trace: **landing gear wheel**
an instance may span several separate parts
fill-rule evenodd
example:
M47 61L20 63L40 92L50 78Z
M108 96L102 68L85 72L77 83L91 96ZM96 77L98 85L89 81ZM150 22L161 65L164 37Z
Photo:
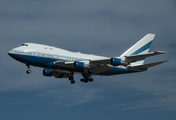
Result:
M86 80L83 78L79 81L84 82Z
M76 82L73 80L71 80L71 84L74 84Z
M84 81L84 83L87 83L88 81L87 77Z
M27 70L26 72L27 74L31 74L31 70Z
M91 78L90 77L89 82L93 82L93 78Z

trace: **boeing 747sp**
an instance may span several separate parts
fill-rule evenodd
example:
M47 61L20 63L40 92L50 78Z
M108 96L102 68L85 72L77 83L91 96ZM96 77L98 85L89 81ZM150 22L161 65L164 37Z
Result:
M168 61L164 61L147 64L143 64L146 57L150 57L152 56L166 53L167 52L160 51L152 52L148 52L154 38L155 34L148 34L140 40L120 56L118 57L108 57L86 54L85 54L78 52L73 52L58 48L46 45L39 44L33 43L25 43L18 47L13 49L7 53L11 56L11 57L20 62L24 63L28 67L27 74L31 74L31 70L29 70L30 66L35 66L43 68L43 75L46 76L53 76L57 78L69 78L69 79L73 85L75 82L74 78L74 74L80 74L84 77L79 81L87 83L88 81L91 82L93 81L92 75L97 75L106 76L115 75L129 73L142 72L146 71L149 67L152 67Z

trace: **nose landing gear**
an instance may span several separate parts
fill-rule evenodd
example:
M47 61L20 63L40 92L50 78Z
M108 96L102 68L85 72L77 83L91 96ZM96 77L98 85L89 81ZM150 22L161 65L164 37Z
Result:
M27 70L26 72L27 74L31 74L31 70Z

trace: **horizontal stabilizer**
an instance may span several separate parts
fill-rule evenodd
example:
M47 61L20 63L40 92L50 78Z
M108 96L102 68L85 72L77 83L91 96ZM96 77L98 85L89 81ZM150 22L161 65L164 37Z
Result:
M125 60L123 60L127 63L130 63L135 62L141 59L145 59L147 57L156 56L154 55L164 54L168 52L161 51L157 51L155 52L151 52L144 54L139 54L135 55L125 56Z
M163 61L159 62L153 63L143 65L135 66L127 68L129 70L142 71L147 70L147 68L155 66L161 64L165 62L169 62L167 61Z

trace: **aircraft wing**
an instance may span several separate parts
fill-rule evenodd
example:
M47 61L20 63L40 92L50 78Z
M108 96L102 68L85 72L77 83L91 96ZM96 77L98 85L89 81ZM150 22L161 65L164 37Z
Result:
M91 60L90 62L90 66L97 66L103 64L110 64L110 58L108 59L103 59Z
M90 69L89 71L95 74L98 73L112 69L111 67L110 67L106 64L102 65L100 65L96 67Z
M58 66L64 67L73 68L74 64L74 61L67 62L59 61L55 61L54 64Z
M107 70L113 69L106 64L109 64L110 63L110 59L105 59L103 60L98 60L90 61L91 67L89 70L91 72L97 74L95 73L99 73ZM54 64L58 66L70 68L73 68L74 64L74 61L68 62L59 61L55 61Z
M99 59L88 61L79 61L82 62L89 62L90 67L93 68L97 66L99 66L105 64L110 64L110 58L108 59ZM65 67L70 67L70 68L74 66L74 62L76 61L62 62L64 61L55 61L54 64L58 66Z
M144 58L153 56L161 54L164 54L168 52L161 51L157 51L155 52L151 52L144 54L139 54L135 55L125 56L125 62L129 63L136 62L136 61Z
M142 59L147 57L156 56L154 55L164 54L168 52L161 51L157 51L155 52L151 52L144 54L140 54L127 56L123 56L126 58L124 59L126 60L122 61L122 64L126 65L137 61L140 59ZM91 60L90 62L90 66L95 66L103 64L111 64L111 58L107 59L101 59L97 60L99 59L95 60Z
M165 62L169 62L167 61L163 61L159 62L153 63L142 65L129 67L127 68L128 70L141 71L147 70L147 68L155 66L161 64Z
M151 52L144 54L132 55L128 56L124 56L125 58L125 60L121 62L123 63L121 64L125 63L127 63L123 65L125 65L132 63L144 58L149 57L156 55L163 54L167 52L161 51L157 51L155 52ZM90 67L93 68L93 67L102 65L111 64L111 58L107 58L103 59L98 59L87 61L79 61L82 62L89 62ZM60 61L55 61L54 64L58 66L64 67L73 68L74 64L75 61L70 61L66 62Z

